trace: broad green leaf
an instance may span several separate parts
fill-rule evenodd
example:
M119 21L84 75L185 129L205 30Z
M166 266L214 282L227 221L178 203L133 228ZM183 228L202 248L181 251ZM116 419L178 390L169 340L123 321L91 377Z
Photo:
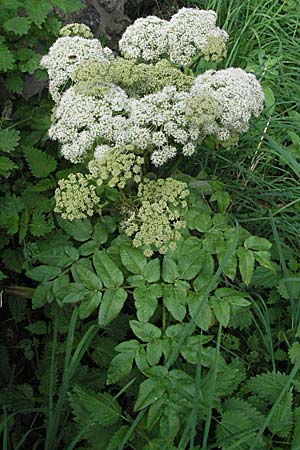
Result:
M250 305L250 302L244 298L243 293L231 288L220 288L215 290L215 295L218 299L222 300L225 299L230 305L240 307L245 307Z
M81 256L88 256L94 253L95 251L99 246L99 245L96 241L92 240L90 240L86 242L79 247L78 250Z
M244 241L244 247L247 249L258 251L265 251L270 250L270 249L272 246L271 242L264 238L262 238L255 236L251 236Z
M137 340L133 339L132 340L126 341L119 344L115 347L115 350L118 352L122 352L131 353L135 354L138 349L139 349L140 345L140 344Z
M10 152L14 150L17 146L19 142L20 138L20 132L17 130L13 128L9 129L4 129L0 130L0 150L4 151L5 152Z
M147 263L143 275L145 279L148 283L154 283L160 280L160 262L158 258L156 258L151 260Z
M294 423L293 418L292 403L293 399L292 394L292 389L290 389L285 395L282 401L278 404L276 406L272 416L272 420L269 422L268 427L271 433L276 435L282 438L287 438L292 430L293 424Z
M74 266L73 264L71 271L75 282L80 283L85 287L88 289L96 291L100 291L102 288L102 284L98 276L92 271L79 264L75 264Z
M72 237L77 241L83 242L89 240L91 236L92 232L92 226L89 220L86 219L82 220L77 219L73 221L70 221L62 218L58 216L56 220L57 220L59 225L66 233Z
M185 303L186 305L187 296L186 291L180 289L175 286L171 285L165 285L163 291L163 301L165 306L172 316L177 320L181 322L184 318L186 313L186 308Z
M61 300L65 297L66 293L66 289L68 288L70 283L69 277L67 274L63 274L61 275L53 281L53 290L54 296L60 300Z
M104 251L96 250L93 256L93 262L97 273L103 283L105 287L110 288L121 286L123 283L124 278L122 273L116 264Z
M162 277L165 282L170 283L174 283L175 281L178 277L178 270L176 262L174 261L170 258L166 256L165 256L163 260L162 269Z
M47 248L44 247L41 251L36 254L35 257L38 261L42 263L60 267L66 267L75 262L79 259L79 254L78 250L74 247L66 245L47 245Z
M210 202L216 201L218 206L218 210L223 214L230 205L232 200L230 195L228 192L218 191L212 194L210 198Z
M134 411L138 411L150 405L158 400L165 393L166 389L163 383L158 379L152 379L150 378L141 383L138 394L137 400L134 407Z
M204 233L210 230L212 226L212 220L209 214L207 213L199 213L194 219L194 229L195 229L200 232Z
M26 10L28 16L31 21L35 23L40 29L42 27L41 26L45 21L48 14L51 10L52 6L51 2L47 1L35 0L25 0L24 2L24 6Z
M89 317L97 308L101 302L102 297L102 293L100 292L90 292L92 293L88 294L80 304L79 309L79 317L82 321L83 320Z
M276 268L275 264L271 261L271 256L269 252L267 251L257 251L253 253L256 260L261 266L266 268L274 272L276 272Z
M212 313L209 305L206 301L202 306L200 312L197 316L195 320L196 325L201 329L205 331L207 331L212 322ZM196 292L190 292L187 298L187 301L189 309L189 313L191 317L193 317L196 311L203 296Z
M243 282L247 285L249 285L251 281L253 275L254 269L255 260L253 252L242 247L240 247L237 252L239 260L239 269Z
M10 159L6 157L2 156L0 156L0 176L7 178L9 177L10 173L13 169L17 168L17 165Z
M92 392L80 386L75 386L69 394L69 401L71 405L72 411L75 417L75 421L82 427L93 426L109 426L115 424L120 419L122 412L117 400L107 393Z
M27 34L30 27L30 21L25 17L16 16L16 17L11 18L6 21L3 26L6 31L8 32L12 32L17 35L22 35Z
M107 384L112 384L117 382L129 374L132 369L133 361L134 361L135 353L126 352L128 353L121 353L117 355L112 359L108 369L107 376Z
M92 238L97 242L101 244L105 243L107 241L108 237L108 233L106 228L104 224L100 222L97 222L94 227Z
M163 395L162 397L150 405L147 418L147 425L149 430L153 429L154 424L155 426L160 419L160 418L163 412L163 407L166 400Z
M87 293L83 291L80 291L76 292L71 292L64 296L63 300L62 298L63 303L67 303L65 304L72 303L76 303L80 302L84 300L86 296L89 292Z
M147 356L147 360L150 366L156 366L159 362L162 355L162 349L161 340L157 339L153 339L153 340L148 342L147 345L146 350Z
M135 335L140 339L145 342L148 342L153 339L159 339L161 336L161 330L157 327L154 325L150 323L139 322L135 320L131 320L130 322L130 326Z
M147 261L146 258L141 251L133 248L127 247L129 248L122 248L120 253L121 257L122 264L126 267L126 269L135 274L139 275L143 275L146 265Z
M14 67L15 57L14 55L7 47L3 42L0 42L0 71L7 72L8 70L12 70Z
M182 246L181 251L181 255L178 266L179 278L186 280L190 280L194 278L200 271L203 265L204 259L205 257L201 248L201 244L199 239L192 237L186 240Z
M48 303L48 299L54 299L54 297L52 291L52 283L47 282L39 284L35 290L32 299L32 308L35 309L39 308L47 304Z
M116 288L112 289L107 289L105 292L100 306L98 318L98 324L103 327L106 326L113 320L117 317L121 310L127 297L127 292L122 288Z
M52 172L56 170L57 164L55 158L45 152L39 150L32 147L32 148L25 149L24 154L33 175L38 178L45 178Z
M161 290L159 285L152 285L150 286L146 286L136 287L134 291L134 297L138 320L142 322L148 322L154 313L158 305L158 301L157 299L161 294Z
M223 327L227 327L229 323L230 319L230 305L225 298L221 299L218 298L213 296L214 297L211 297L209 302L211 307L213 310L217 320Z
M42 265L31 269L26 272L26 276L36 281L48 281L53 279L57 277L61 274L61 269L55 266Z
M146 351L143 345L141 345L137 351L135 355L135 361L136 365L140 372L145 373L145 369L146 371L149 367Z
M160 431L161 435L165 437L166 439L173 440L177 435L180 429L181 423L179 416L176 410L176 404L174 407L172 404L168 403L164 408L163 414L160 421Z

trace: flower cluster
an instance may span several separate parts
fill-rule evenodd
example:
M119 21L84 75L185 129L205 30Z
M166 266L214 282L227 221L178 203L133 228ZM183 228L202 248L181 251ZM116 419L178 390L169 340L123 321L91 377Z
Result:
M92 176L88 175L84 175L79 173L69 175L67 179L61 180L58 181L59 188L56 189L55 194L56 206L54 211L60 213L63 218L71 220L86 218L88 216L92 216L96 207L100 208L99 203L99 198L96 194L96 186L91 183Z
M102 47L99 41L95 40L86 25L72 24L64 27L59 38L41 62L49 71L50 89L56 103L49 135L63 145L61 151L64 157L74 163L83 162L88 166L89 175L75 174L60 182L56 194L56 211L71 220L92 215L95 210L101 211L97 188L102 185L116 188L123 191L118 205L124 213L123 225L127 235L133 237L133 245L143 248L148 256L154 251L164 252L176 246L176 241L180 236L179 230L185 225L181 215L189 192L186 183L170 178L163 178L165 164L169 173L174 166L169 163L180 155L191 156L206 137L211 137L223 145L236 144L239 134L247 130L252 116L258 117L262 109L264 98L263 91L255 76L240 69L231 68L217 71L210 70L196 77L192 76L191 64L199 58L216 61L224 57L226 50L227 33L216 26L216 14L212 11L183 8L168 21L152 16L138 20L126 30L119 44L123 57L113 56L111 51ZM151 179L157 168L160 178L155 181Z
M249 121L252 115L258 117L261 112L263 107L264 95L261 87L255 76L238 68L230 68L225 70L215 71L208 71L197 77L193 86L190 91L189 98L187 105L187 115L190 121L203 136L212 135L223 144L236 144L239 134L248 130L249 125Z
M183 66L189 65L193 62L193 58L200 56L207 60L217 61L223 58L226 54L226 43L228 36L225 31L216 26L216 14L214 11L189 8L182 8L173 16L169 22L152 16L137 19L134 24L128 27L120 41L120 49L125 58L138 60L148 62L155 62L164 57L168 59L173 63Z
M108 186L113 187L117 186L120 189L124 189L128 181L131 180L138 184L142 181L142 164L144 163L144 159L136 155L133 151L133 146L117 147L101 146L96 146L94 157L96 158L89 162L89 170L92 176L96 181L97 185L100 186L103 182L107 182Z
M151 256L155 250L163 254L169 249L176 249L176 242L181 236L179 230L185 226L185 222L181 218L182 209L187 206L186 199L189 195L189 191L186 183L170 178L165 179L151 180L146 179L143 184L139 184L138 199L141 205L137 211L129 211L128 217L122 224L127 235L133 238L133 245L136 247L143 247L145 256Z
M49 90L54 101L58 102L61 97L60 90L67 82L75 67L84 61L92 59L98 61L103 64L106 64L113 58L111 49L106 48L102 48L101 43L96 39L91 39L80 36L70 36L66 35L57 39L50 49L48 55L45 55L41 60L41 65L47 69L49 77ZM74 25L72 29L69 25L70 34L74 34ZM64 35L68 34L67 29L65 29ZM77 30L82 34L82 29ZM89 27L84 27L85 31Z
M99 89L99 85L108 84L113 84L118 86L125 90L128 95L132 97L142 97L148 94L157 92L168 86L175 86L178 91L188 91L194 82L194 78L185 74L165 59L161 60L154 64L147 64L141 63L137 65L135 61L118 57L109 63L104 65L96 61L91 60L83 63L77 67L71 75L71 79L76 83L76 89L80 91L87 90Z

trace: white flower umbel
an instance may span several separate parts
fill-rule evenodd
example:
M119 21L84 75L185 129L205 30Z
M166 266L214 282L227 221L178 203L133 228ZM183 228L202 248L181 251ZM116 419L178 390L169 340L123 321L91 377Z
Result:
M148 62L158 61L160 59L167 53L168 47L168 22L155 16L149 16L145 18L140 18L127 28L119 43L120 50L123 56L128 59L136 59Z
M62 153L65 158L73 162L80 162L86 153L97 139L110 143L114 141L114 130L118 126L119 120L124 118L119 113L125 114L128 108L128 99L126 93L119 87L112 85L103 95L98 97L82 95L76 92L73 87L68 89L63 95L59 104L55 112L55 122L49 130L49 137L63 144L62 149Z
M171 62L184 66L191 64L193 58L197 55L204 57L207 60L218 60L225 56L226 50L226 42L228 38L227 33L216 26L216 12L209 10L202 10L194 8L182 8L171 18L168 29L168 37L169 57Z
M84 61L92 59L105 64L114 58L111 49L102 47L100 42L96 39L88 39L78 36L67 37L58 38L56 41L50 48L49 53L41 59L41 65L47 69L49 76L49 90L55 102L60 101L60 89L68 80L75 67Z
M215 136L221 143L228 144L233 144L237 142L238 135L248 130L250 120L252 115L258 117L263 109L264 97L262 88L255 75L246 72L238 68L230 68L225 70L215 71L208 71L196 78L193 86L190 91L189 98L187 105L187 116L192 125L204 136L209 135Z
M188 92L178 92L174 86L168 86L158 93L147 95L139 99L132 99L130 103L130 111L129 120L141 128L146 128L150 134L149 150L151 154L151 161L156 166L161 166L177 155L177 149L173 144L179 144L178 150L189 142L192 138L191 134L192 130L186 116L186 107L188 96Z

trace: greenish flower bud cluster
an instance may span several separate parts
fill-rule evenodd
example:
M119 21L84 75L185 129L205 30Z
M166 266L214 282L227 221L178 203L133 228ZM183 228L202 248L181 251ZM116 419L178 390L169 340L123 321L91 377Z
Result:
M69 175L67 179L63 179L58 182L59 188L56 189L55 194L56 206L54 211L60 214L65 219L73 220L78 219L82 219L93 215L95 208L100 208L99 203L100 199L96 194L96 186L91 182L92 178L91 175L84 175L79 173Z
M138 196L140 203L140 208L136 211L130 211L127 220L123 222L123 226L127 235L133 238L133 245L136 247L143 247L145 256L151 256L154 251L158 251L162 254L166 253L168 249L176 249L176 242L181 236L179 229L185 227L185 223L181 217L182 209L187 207L186 197L190 194L186 183L171 178L163 179L153 180L145 179L143 183L139 185Z
M138 64L133 60L127 60L123 58L118 58L106 65L93 60L87 61L77 67L72 76L72 80L77 84L77 88L82 94L82 90L94 89L106 83L112 83L124 89L130 96L139 97L159 91L166 86L175 86L178 91L187 91L191 88L194 78L183 73L176 67L167 60L162 60L154 64Z
M218 62L224 58L226 57L227 52L226 45L226 41L224 41L223 37L222 37L218 35L210 35L208 36L207 37L207 42L205 46L203 46L201 51L204 59L207 61L213 61Z
M66 25L60 29L60 36L64 37L71 36L80 36L84 38L94 38L93 34L88 26L82 23L72 23Z
M142 181L142 166L145 159L137 155L133 151L134 147L129 145L124 147L116 146L111 148L100 157L89 162L89 170L92 177L96 180L96 184L99 186L104 182L111 187L117 187L120 189L124 189L128 181L131 180L138 184Z

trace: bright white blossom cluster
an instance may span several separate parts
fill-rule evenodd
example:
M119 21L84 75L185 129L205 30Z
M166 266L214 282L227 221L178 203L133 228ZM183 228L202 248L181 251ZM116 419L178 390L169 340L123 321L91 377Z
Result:
M239 134L248 130L250 120L252 115L258 117L262 111L264 99L264 95L261 86L254 75L246 72L238 68L230 68L225 70L215 71L208 71L197 77L190 91L187 106L187 114L191 121L203 136L212 135L221 143L236 144Z
M101 43L96 39L91 39L78 36L65 36L57 39L50 49L48 54L41 59L41 65L47 69L49 77L49 90L54 101L57 102L60 100L60 89L68 80L71 74L78 65L85 61L93 59L102 63L107 63L113 58L112 51L107 48L102 48Z
M125 32L120 42L120 49L123 57L115 56L92 37L86 26L71 24L63 29L62 35L51 48L48 55L42 59L42 65L48 69L50 81L50 91L56 104L49 136L62 144L62 155L73 163L85 161L89 175L74 174L61 181L55 195L57 204L56 211L71 220L91 216L95 211L100 212L106 201L100 202L100 192L106 192L105 188L120 190L121 223L127 235L132 237L134 246L141 247L149 257L154 250L164 253L171 248L175 248L175 242L180 236L180 228L186 226L181 216L189 193L186 183L170 178L155 178L155 169L167 165L167 174L173 167L170 162L180 156L192 156L208 136L225 146L237 144L239 134L247 131L252 116L257 117L262 111L264 99L263 91L255 76L237 68L230 68L218 71L210 70L194 78L191 71L192 63L200 58L217 62L225 56L226 50L227 33L216 26L216 14L212 11L205 11L193 8L183 8L168 21L152 16L137 20ZM186 71L183 66L190 66ZM161 168L158 173L164 174Z
M132 25L128 27L119 43L120 49L125 58L134 59L149 62L157 61L162 58L165 57L173 63L183 66L186 66L192 63L195 56L200 56L208 60L218 61L224 57L226 53L226 43L228 36L225 31L216 26L216 12L209 10L202 10L191 8L182 8L173 16L170 21L162 20L154 16L137 19Z

